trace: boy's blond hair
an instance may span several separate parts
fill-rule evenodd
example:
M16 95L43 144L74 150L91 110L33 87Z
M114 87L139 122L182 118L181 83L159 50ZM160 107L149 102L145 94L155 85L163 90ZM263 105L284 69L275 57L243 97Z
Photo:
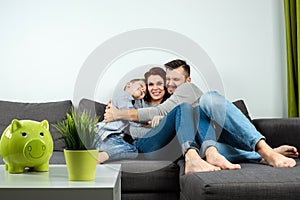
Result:
M146 83L146 80L142 78L136 78L134 79L133 79L126 83L126 85L125 85L123 90L125 91L129 83L134 83L140 81L144 81L142 82Z

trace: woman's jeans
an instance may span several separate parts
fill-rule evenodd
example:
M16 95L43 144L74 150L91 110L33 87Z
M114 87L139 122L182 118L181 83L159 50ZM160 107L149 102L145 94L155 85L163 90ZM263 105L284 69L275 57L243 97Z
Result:
M205 152L208 146L214 146L218 149L219 153L232 162L261 161L261 156L255 152L255 146L258 141L264 138L238 108L228 101L222 96L216 92L208 92L201 97L199 105L193 108L190 104L184 103L177 106L166 115L160 122L157 127L151 129L148 133L138 140L132 145L117 137L109 137L106 142L105 146L100 148L100 150L109 151L110 159L114 159L129 158L133 158L137 156L136 149L147 158L166 157L170 156L172 149L167 151L167 154L162 156L160 150L169 144L174 138L178 140L179 146L184 155L183 144L187 142L197 142L201 147L200 156L205 158ZM215 124L223 128L222 132L216 132ZM115 147L110 145L116 145ZM176 152L178 149L174 149Z
M157 127L151 129L141 138L136 141L132 144L127 143L122 137L115 134L108 137L103 141L99 141L97 145L98 150L107 152L109 156L109 160L124 159L126 158L131 159L137 157L138 149L140 154L149 159L163 158L169 160L171 153L166 155L160 155L164 147L169 144L172 139L177 135L180 145L184 141L195 141L195 131L192 113L193 113L193 109L188 103L184 103L179 105L172 110L162 119ZM181 155L180 148L172 149L172 151L179 151L176 158L174 157L175 160ZM178 141L177 146L178 148Z

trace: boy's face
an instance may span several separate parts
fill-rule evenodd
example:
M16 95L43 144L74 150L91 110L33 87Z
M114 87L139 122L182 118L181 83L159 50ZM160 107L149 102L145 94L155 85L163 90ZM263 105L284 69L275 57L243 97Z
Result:
M134 82L130 82L127 84L126 91L127 92L136 100L139 100L144 98L146 93L146 85L144 81L136 81Z
M172 69L167 68L166 73L166 83L167 89L169 94L173 94L176 88L185 82L190 82L191 80L191 78L189 77L186 78L186 73L182 67L178 67L180 68Z

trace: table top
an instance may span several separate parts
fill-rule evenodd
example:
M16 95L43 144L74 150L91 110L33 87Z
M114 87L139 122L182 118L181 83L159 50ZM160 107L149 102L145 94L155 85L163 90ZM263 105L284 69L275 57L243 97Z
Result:
M0 164L0 189L3 188L114 188L118 179L122 175L120 174L121 164L104 164L102 165L97 165L96 172L96 176L95 180L91 181L68 181L68 175L66 165L49 165L49 172L27 172L19 174L12 174L5 170L5 166Z

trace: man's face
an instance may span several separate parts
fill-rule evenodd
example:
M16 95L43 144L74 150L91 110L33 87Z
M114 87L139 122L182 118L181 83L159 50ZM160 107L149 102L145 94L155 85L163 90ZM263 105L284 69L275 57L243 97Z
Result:
M190 82L190 77L187 77L186 79L186 73L182 67L178 67L180 68L172 69L174 70L167 68L166 73L166 86L169 94L173 94L176 88L185 82Z

